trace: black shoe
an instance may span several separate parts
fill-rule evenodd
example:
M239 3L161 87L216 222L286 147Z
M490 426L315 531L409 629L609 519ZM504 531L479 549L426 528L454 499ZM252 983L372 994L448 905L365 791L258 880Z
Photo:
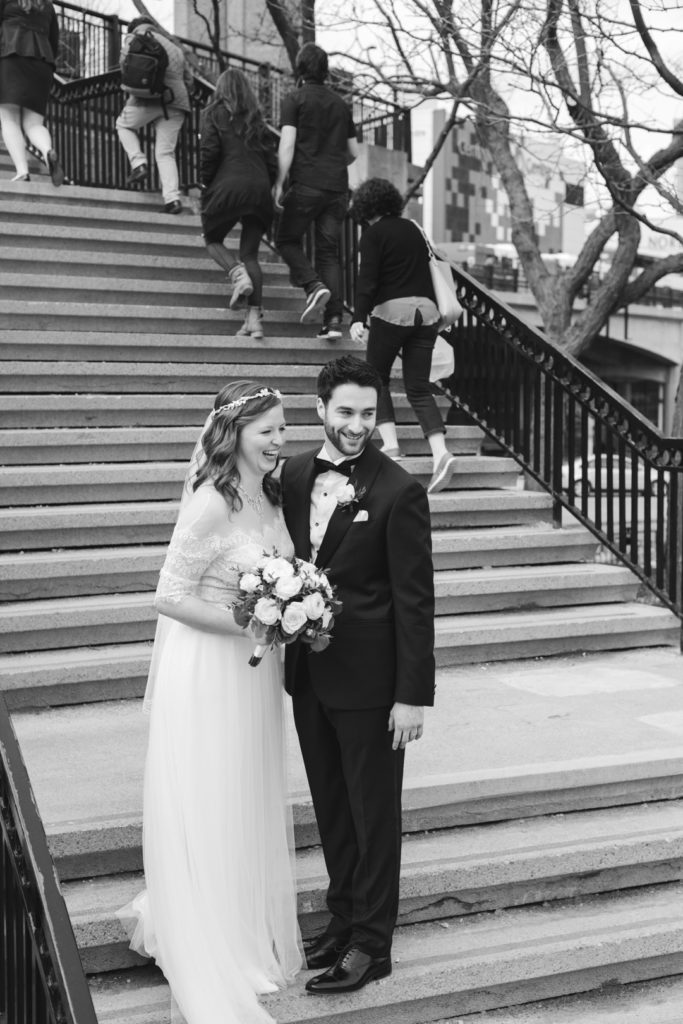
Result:
M306 991L312 994L330 994L356 991L372 980L378 980L391 974L392 968L390 956L374 957L361 951L357 946L349 945L341 954L335 964L322 974L315 977L306 984Z
M324 933L309 944L305 944L305 954L308 969L317 970L332 966L336 963L340 955L348 945L349 935L331 935Z
M316 337L319 339L323 339L330 340L337 339L342 337L342 328L341 319L338 317L331 317L329 321L323 324L323 325Z
M149 174L149 167L147 163L143 163L132 170L126 181L127 186L143 181Z
M161 213L162 212L169 214L180 214L182 210L182 204L180 200L176 200L165 204L162 209Z
M47 152L46 160L48 171L50 175L52 183L55 187L60 187L64 182L65 178L65 174L55 150L52 149Z
M300 318L300 323L306 323L310 322L315 318L317 314L321 313L331 296L331 292L325 285L320 282L316 282L307 295L305 306Z

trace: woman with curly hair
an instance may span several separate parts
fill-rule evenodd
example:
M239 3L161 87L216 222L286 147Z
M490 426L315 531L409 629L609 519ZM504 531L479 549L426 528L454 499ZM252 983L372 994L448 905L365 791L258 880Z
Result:
M262 316L262 271L258 261L258 251L263 235L269 232L273 214L271 188L277 173L275 141L266 125L254 94L244 73L230 68L219 76L214 93L201 118L200 183L203 190L201 218L205 244L210 255L228 274L232 287L230 309L247 299L246 321L237 333L259 339L263 337ZM238 221L242 224L238 258L222 243Z
M258 997L292 981L302 962L293 873L292 822L287 802L283 670L280 652L267 651L257 668L248 665L254 638L236 623L231 606L238 594L240 578L265 554L293 555L293 545L284 522L279 485L272 477L283 442L285 427L281 397L275 389L250 381L235 381L219 391L190 463L178 520L159 578L155 604L160 614L144 704L151 713L143 795L143 857L146 888L118 916L133 923L131 948L154 959L165 975L182 1020L191 1024L274 1024Z
M58 21L51 0L0 0L0 125L5 144L16 170L14 181L30 181L26 139L41 153L54 185L59 186L64 182L64 174L44 120L55 68L59 37Z
M439 328L439 316L430 274L428 251L421 230L412 222L402 217L403 201L397 189L387 179L371 178L354 191L351 212L355 219L366 226L360 241L360 268L356 287L354 320L349 331L354 341L362 343L369 320L366 360L379 371L382 383L377 409L377 424L385 453L396 460L402 457L398 444L393 404L389 388L390 372L397 355L402 352L403 377L407 396L431 449L433 463L428 492L435 493L447 486L455 465L455 458L446 448L443 420L432 393L429 379L432 355Z

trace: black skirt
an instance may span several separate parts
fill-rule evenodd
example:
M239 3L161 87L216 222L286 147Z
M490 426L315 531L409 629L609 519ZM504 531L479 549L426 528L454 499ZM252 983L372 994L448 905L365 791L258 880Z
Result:
M41 59L14 54L0 58L0 104L13 104L33 111L45 117L54 71L53 66Z

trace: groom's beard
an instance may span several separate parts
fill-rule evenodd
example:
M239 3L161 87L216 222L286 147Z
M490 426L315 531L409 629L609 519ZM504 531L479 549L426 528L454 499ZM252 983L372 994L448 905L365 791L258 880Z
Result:
M347 457L360 456L369 442L372 430L364 430L359 438L349 438L343 432L332 427L328 424L324 422L324 429L327 440L340 454Z

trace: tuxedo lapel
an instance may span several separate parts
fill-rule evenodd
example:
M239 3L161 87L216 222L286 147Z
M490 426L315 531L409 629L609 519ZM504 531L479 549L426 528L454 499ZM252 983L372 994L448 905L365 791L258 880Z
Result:
M310 530L310 506L312 489L315 477L313 460L316 453L312 451L301 467L298 476L287 485L287 501L290 511L288 518L290 534L294 543L296 555L308 561L311 557Z
M316 564L322 568L329 566L332 557L350 527L359 508L363 508L382 463L382 458L374 445L370 443L359 458L348 481L354 486L356 494L362 494L360 500L348 506L338 506L331 516L316 559Z

